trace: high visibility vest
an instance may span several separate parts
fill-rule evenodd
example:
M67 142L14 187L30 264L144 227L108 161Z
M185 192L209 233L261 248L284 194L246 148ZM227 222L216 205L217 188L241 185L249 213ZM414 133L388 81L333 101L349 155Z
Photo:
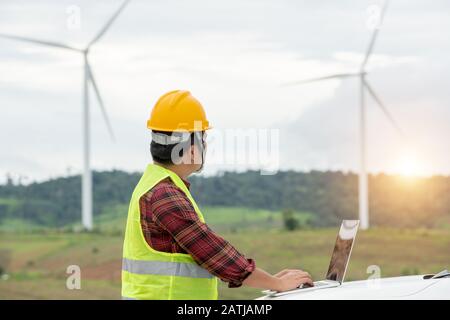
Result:
M204 219L202 214L186 186L179 176L173 172L158 165L149 164L134 191L130 203L128 215L123 250L122 275L122 299L161 299L165 300L174 299L217 299L217 279L205 269L198 265L189 254L161 252L151 248L145 240L141 226L139 199L161 181L168 177L183 191L192 204L200 220L204 223Z

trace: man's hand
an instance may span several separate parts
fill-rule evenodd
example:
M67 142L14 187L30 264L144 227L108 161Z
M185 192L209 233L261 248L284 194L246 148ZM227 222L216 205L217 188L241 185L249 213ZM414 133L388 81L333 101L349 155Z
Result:
M279 272L274 275L276 277L280 277L288 273L289 272L304 272L303 270L297 269L285 269Z
M285 291L297 288L302 284L307 284L313 287L313 282L311 278L310 274L304 271L295 269L287 269L280 272L274 275L272 275L260 268L256 268L243 282L244 285L252 287L274 290L275 291Z
M313 287L313 282L311 277L309 273L301 270L295 269L285 269L274 275L278 280L275 290L278 291L285 291L294 289L298 287L303 284L307 284Z

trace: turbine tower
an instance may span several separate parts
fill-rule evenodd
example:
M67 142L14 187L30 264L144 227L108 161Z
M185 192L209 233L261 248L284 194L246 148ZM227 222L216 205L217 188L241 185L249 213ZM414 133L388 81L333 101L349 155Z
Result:
M373 31L366 53L359 69L357 72L334 74L317 78L310 79L292 82L284 84L286 86L299 85L314 82L335 79L358 78L360 82L360 113L359 117L360 151L360 163L358 183L358 194L359 216L361 229L369 229L369 211L367 161L366 136L366 100L365 96L366 90L375 101L387 118L398 132L404 137L403 132L389 111L375 92L371 85L368 84L366 67L374 47L387 7L388 1L385 1L380 13L378 26Z
M92 203L93 199L92 174L90 164L90 112L89 89L89 83L94 91L105 122L110 135L114 142L114 135L110 121L91 68L88 58L89 53L92 46L101 39L128 3L131 0L125 0L102 28L96 35L87 45L84 49L77 48L61 43L12 35L0 34L0 38L4 38L14 40L69 50L82 54L84 67L83 92L83 115L82 119L83 125L82 131L83 145L83 163L82 186L82 225L87 230L93 230L93 208Z

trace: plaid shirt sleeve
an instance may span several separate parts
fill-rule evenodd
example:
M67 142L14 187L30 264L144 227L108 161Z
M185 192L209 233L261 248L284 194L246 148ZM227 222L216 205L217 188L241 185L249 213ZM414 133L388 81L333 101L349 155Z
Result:
M213 231L205 224L200 221L191 203L184 193L176 186L171 182L162 181L146 196L147 210L146 214L151 214L151 221L170 235L171 241L175 242L176 246L182 247L179 251L190 254L198 264L223 281L228 282L229 287L239 287L255 268L255 264L254 260L245 258L245 256L240 253L228 242ZM174 243L170 246L165 246L174 250ZM149 244L153 247L154 241Z

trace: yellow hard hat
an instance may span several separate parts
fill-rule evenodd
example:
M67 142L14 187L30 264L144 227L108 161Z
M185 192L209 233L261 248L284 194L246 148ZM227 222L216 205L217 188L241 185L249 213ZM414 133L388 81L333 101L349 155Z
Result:
M211 128L207 119L203 107L199 101L193 97L189 91L179 90L175 90L167 93L160 97L153 108L149 119L147 122L147 127L152 130L170 132L175 132L186 131L190 132L199 131L203 131Z

